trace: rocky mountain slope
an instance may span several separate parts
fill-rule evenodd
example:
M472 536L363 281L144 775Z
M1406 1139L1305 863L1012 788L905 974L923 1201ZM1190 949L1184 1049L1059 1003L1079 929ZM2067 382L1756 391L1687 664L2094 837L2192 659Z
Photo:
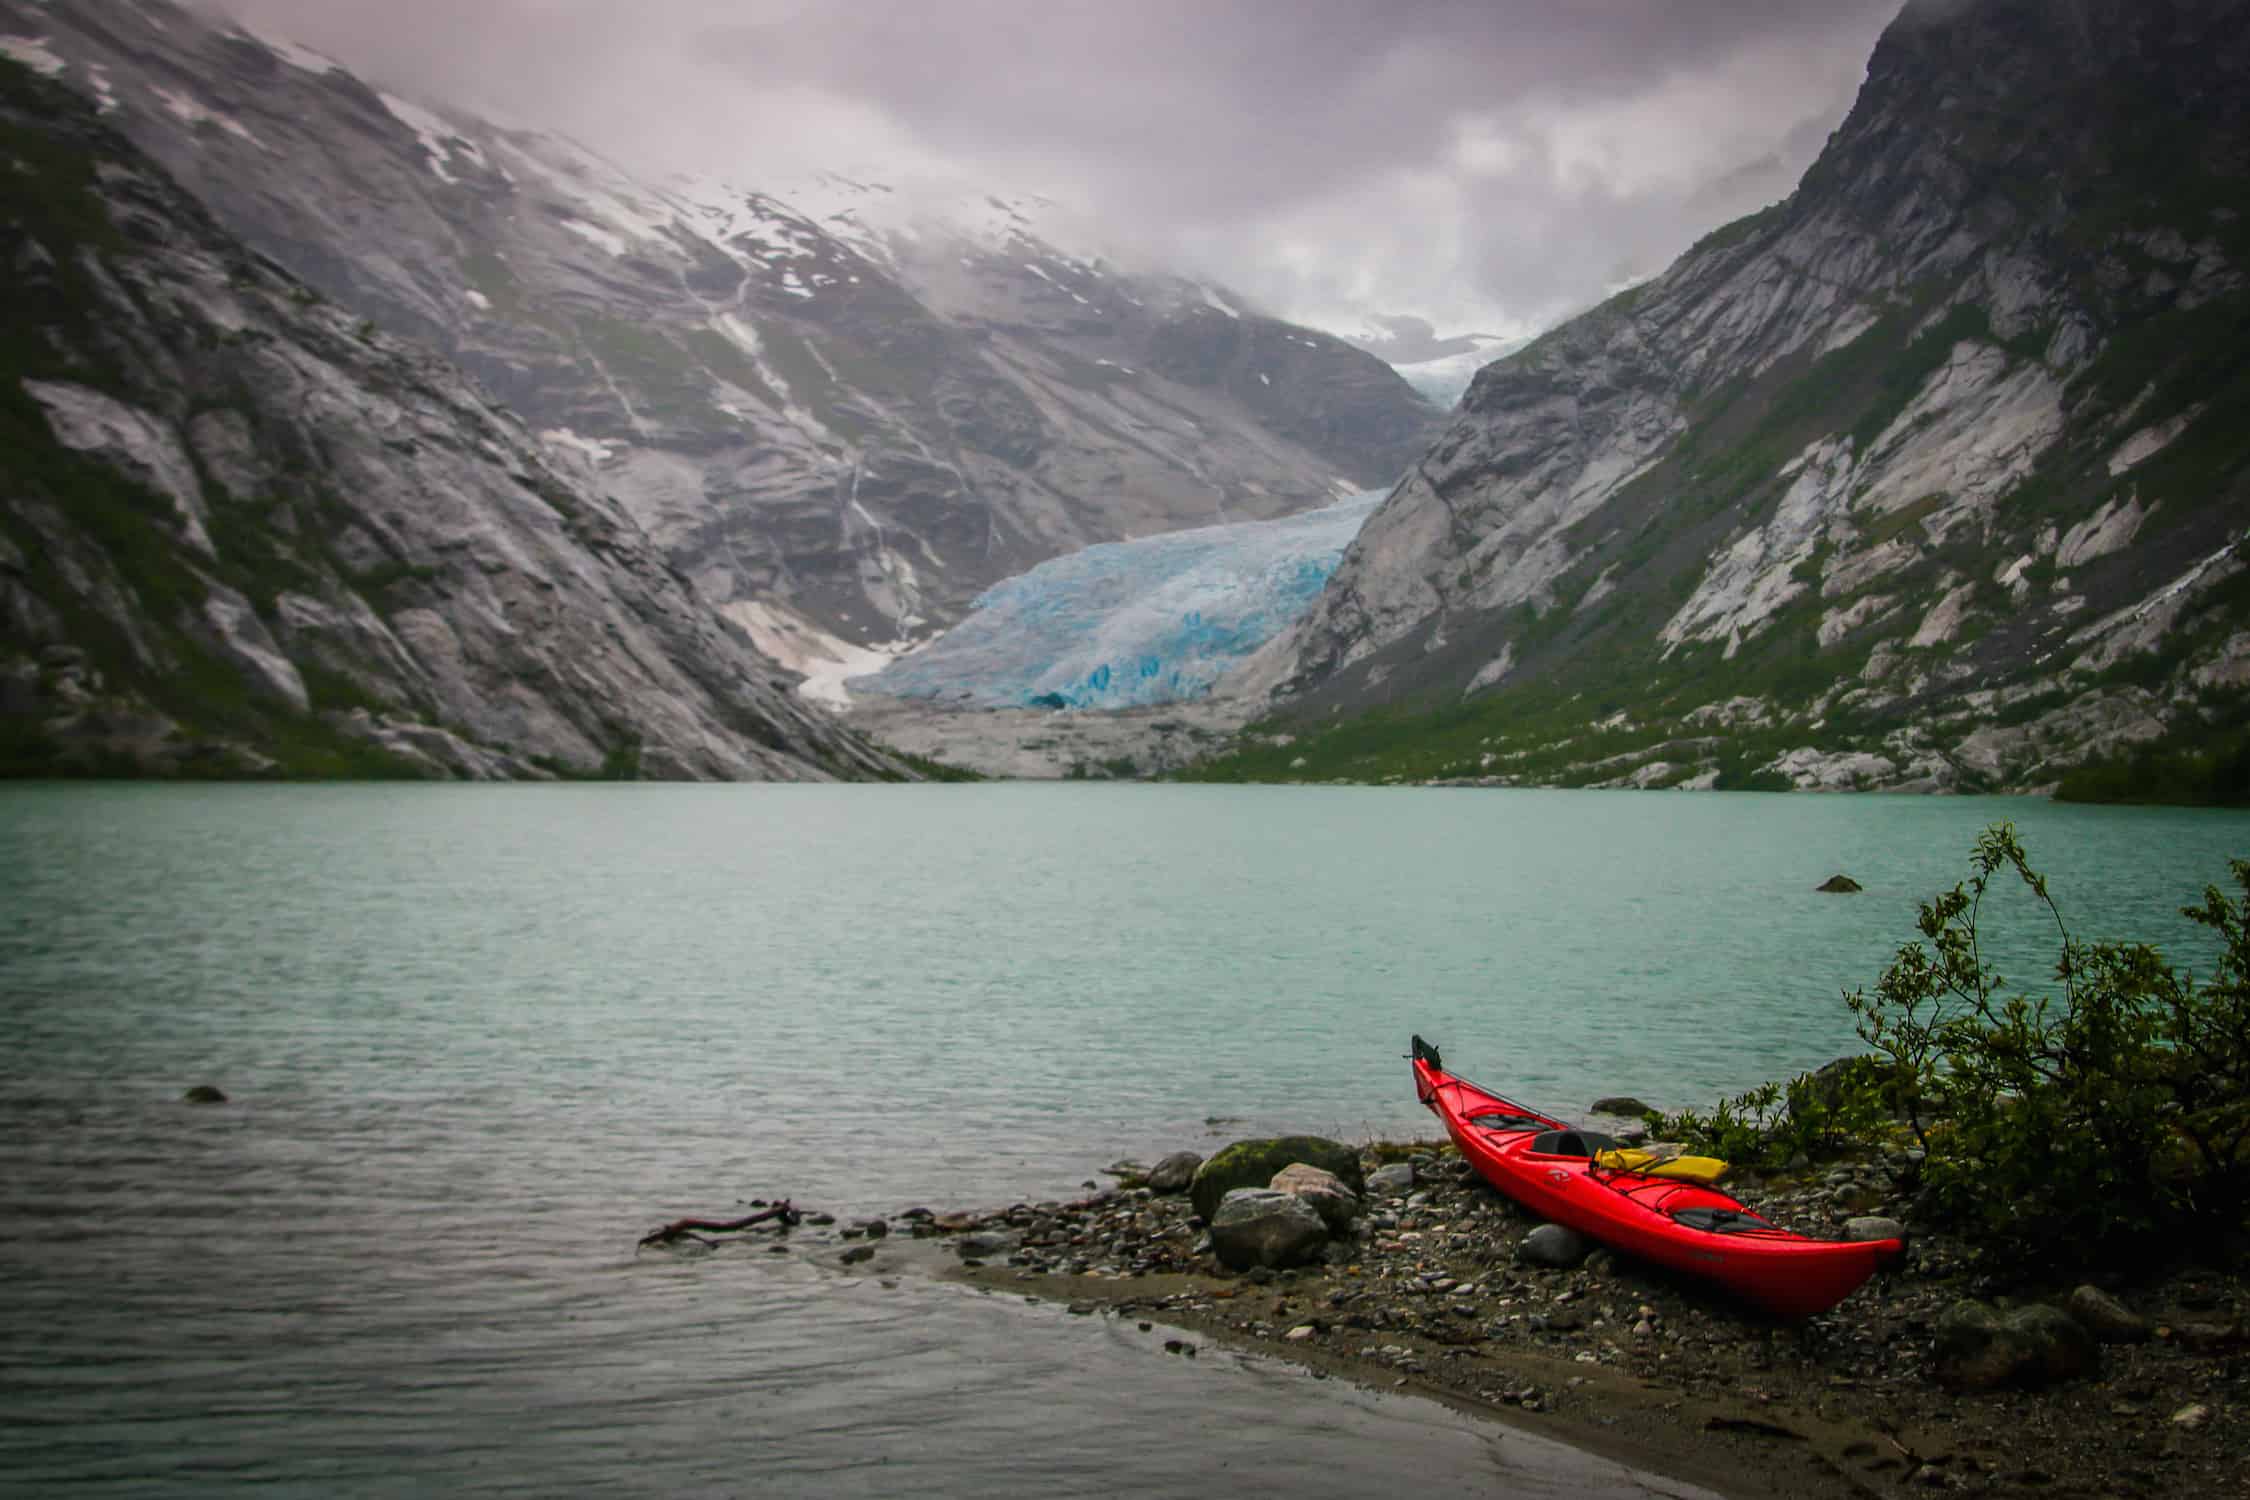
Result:
M1384 364L1331 337L1255 315L1220 290L1171 276L1138 274L1050 241L1043 204L994 198L925 215L880 184L820 179L794 204L754 183L646 182L567 139L428 108L374 87L302 47L218 26L160 0L0 0L0 33L43 54L240 235L346 307L447 354L622 499L685 571L778 655L801 664L933 632L990 584L1076 547L1200 524L1286 515L1395 478L1433 433L1439 416Z
M0 67L0 588L0 771L200 774L610 775L810 780L907 774L893 761L794 700L775 667L715 611L616 502L552 463L536 437L443 361L395 341L232 239L181 189L71 91L38 75L64 65L19 43Z
M1225 773L1723 785L2021 787L2051 783L2067 765L2151 746L2207 746L2240 734L2250 673L2250 581L2238 552L2250 514L2250 12L2240 0L1912 0L1879 44L1855 109L1792 198L1708 237L1667 271L1481 372L1446 431L1360 536L1312 613L1260 663L1251 683L1275 691L1287 729Z

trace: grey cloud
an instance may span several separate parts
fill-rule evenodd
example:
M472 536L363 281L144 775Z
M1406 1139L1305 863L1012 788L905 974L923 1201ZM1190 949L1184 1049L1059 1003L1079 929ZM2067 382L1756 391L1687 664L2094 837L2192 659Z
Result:
M1336 322L1396 311L1524 326L1593 300L1609 282L1651 271L1705 229L1784 194L1843 111L1896 0L766 0L476 0L225 0L235 10L406 86L551 124L642 161L758 171L795 154L862 171L901 151L952 164L999 187L1066 193L1150 247L1201 258L1203 269L1284 313Z

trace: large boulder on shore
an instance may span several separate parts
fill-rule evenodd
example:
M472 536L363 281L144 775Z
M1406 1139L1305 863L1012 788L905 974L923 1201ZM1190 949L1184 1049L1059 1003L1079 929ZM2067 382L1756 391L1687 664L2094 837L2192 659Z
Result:
M1301 1162L1335 1174L1355 1195L1363 1190L1364 1180L1357 1152L1330 1139L1308 1136L1238 1140L1215 1153L1198 1168L1189 1189L1194 1212L1210 1222L1227 1193L1238 1188L1267 1188L1275 1174L1292 1164Z
M1293 1193L1317 1211L1332 1233L1342 1233L1361 1210L1361 1200L1331 1172L1301 1162L1292 1164L1275 1175L1270 1185L1274 1190Z
M1244 1188L1228 1192L1211 1219L1212 1250L1222 1264L1237 1271L1262 1266L1278 1269L1304 1264L1318 1257L1330 1238L1328 1228L1318 1211L1308 1201L1291 1192L1264 1188Z
M2036 1389L2099 1372L2100 1347L2085 1327L2061 1309L2041 1304L2001 1312L1975 1301L1962 1300L1946 1310L1937 1321L1933 1366L1938 1382L1954 1391L1990 1390L2005 1387Z
M1200 1154L1190 1151L1179 1151L1168 1154L1157 1162L1146 1174L1145 1185L1155 1192L1166 1194L1181 1192L1187 1189L1204 1160Z

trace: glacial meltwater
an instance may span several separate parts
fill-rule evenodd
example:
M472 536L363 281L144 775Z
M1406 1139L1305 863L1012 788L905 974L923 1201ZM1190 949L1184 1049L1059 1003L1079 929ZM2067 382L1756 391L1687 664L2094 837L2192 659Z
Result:
M120 787L0 788L0 1486L26 1493L529 1493L1357 1496L1419 1482L1533 1495L1691 1493L1434 1406L1243 1357L1168 1358L1129 1322L1082 1317L808 1249L634 1254L647 1229L779 1194L844 1215L1074 1195L1105 1163L1287 1127L1348 1137L1427 1131L1400 1055L1418 1030L1462 1069L1563 1113L1613 1091L1676 1107L1819 1065L1853 1044L1840 990L1869 983L1913 929L1914 901L1960 878L1978 828L2012 817L2080 935L2146 938L2201 966L2208 952L2176 911L2250 848L2250 820L2228 813L2067 808L2027 801L1593 793L1029 785L942 787ZM2051 931L2009 891L1994 942L2012 975L2044 978ZM1815 894L1837 872L1865 893ZM231 1103L180 1102L208 1082Z

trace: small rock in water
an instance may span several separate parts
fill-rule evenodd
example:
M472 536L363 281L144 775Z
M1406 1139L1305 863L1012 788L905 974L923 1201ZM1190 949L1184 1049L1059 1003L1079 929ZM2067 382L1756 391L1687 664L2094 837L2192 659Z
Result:
M1651 1112L1650 1107L1634 1096L1610 1096L1594 1101L1590 1108L1591 1113L1618 1116L1635 1119Z
M1843 874L1836 874L1817 888L1817 892L1842 894L1862 892L1863 888L1858 882Z
M842 1263L847 1265L860 1263L871 1259L875 1253L874 1248L866 1245L859 1245L843 1250L841 1257Z
M183 1102L195 1104L219 1104L228 1102L228 1096L216 1086L206 1084L192 1087L182 1095Z
M979 1231L961 1235L954 1243L957 1254L964 1258L1003 1254L1017 1247L1017 1235L992 1231Z

